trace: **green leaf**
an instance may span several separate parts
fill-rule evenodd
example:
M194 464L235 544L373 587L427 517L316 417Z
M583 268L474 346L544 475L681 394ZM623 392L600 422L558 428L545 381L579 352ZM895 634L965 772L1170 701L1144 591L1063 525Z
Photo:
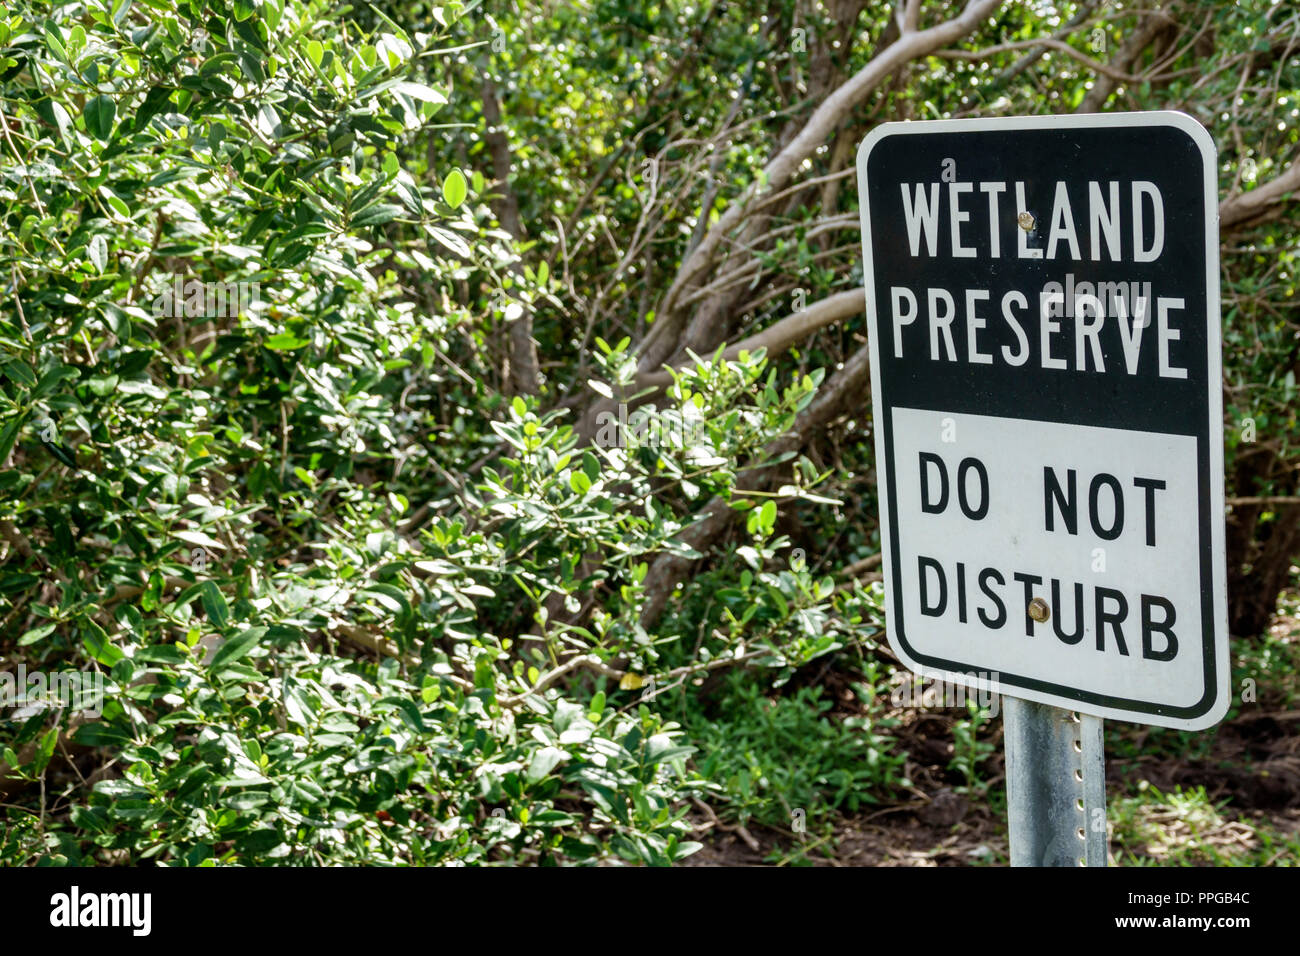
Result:
M230 621L230 610L225 598L214 581L204 581L200 589L200 596L201 602L210 623L217 628L224 628Z
M259 640L266 632L266 628L250 628L227 641L218 649L209 666L210 671L215 672L233 663L250 653L257 644Z
M74 456L69 448L63 444L56 444L42 441L42 445L59 461L66 466L75 470L79 467Z
M281 20L283 15L285 0L264 0L262 7L263 15L268 31L275 31Z
M458 170L452 170L443 182L442 189L444 199L451 207L456 208L464 201L467 195L467 183L463 174Z
M474 254L464 239L452 231L428 224L425 230L432 239L459 256L469 258Z
M536 783L545 777L569 755L563 750L548 746L540 748L533 756L526 773L526 780L530 783Z
M107 243L103 235L94 235L87 247L87 256L100 274L106 272L108 261L108 252Z
M0 430L0 463L6 462L23 424L27 417L27 413L25 412L16 416Z
M132 129L137 132L145 128L151 119L165 109L169 104L170 97L174 90L169 87L152 87L146 95L144 100L135 111L132 120Z
M123 729L104 723L87 723L77 728L72 737L73 742L84 746L93 747L114 746L118 747L131 741L129 736Z
M30 645L36 643L53 632L56 626L53 622L32 629L23 634L17 641L17 645L21 647Z
M398 710L412 729L419 733L428 733L427 729L419 710L413 701L407 698L393 696L381 699L378 703L390 705Z
M52 20L46 20L44 26L44 33L47 46L57 59L64 63L68 62L67 52L61 38L61 32L57 24Z
M22 360L14 359L3 366L4 374L17 384L30 388L37 384L37 377L31 366Z
M276 351L292 351L310 344L310 340L299 337L289 332L282 332L268 338L264 343L266 348Z
M41 578L36 575L26 573L0 575L0 593L8 594L23 590L32 585L40 582ZM51 630L54 625L47 625Z
M351 220L352 226L359 227L379 225L397 219L403 212L403 208L397 205L379 203L366 208Z
M444 93L438 90L422 84L406 81L395 83L393 87L395 92L401 93L423 102L432 102L438 104L447 104L448 98Z
M360 593L373 597L382 606L396 614L404 616L410 613L410 604L404 592L395 586L383 583L373 583L365 587Z
M48 764L53 755L59 736L60 730L57 726L52 728L42 737L34 763L34 773L40 774Z
M86 652L90 658L106 666L111 667L124 657L123 652L112 644L106 632L93 620L86 618L82 623L82 642Z
M197 546L217 550L225 550L224 544L202 531L196 530L177 530L172 533L176 538Z
M33 398L40 398L51 393L61 380L69 378L74 379L78 377L77 369L67 365L57 365L42 376L33 392Z
M107 141L111 134L116 115L116 105L113 99L106 95L101 94L90 99L86 104L83 111L87 129L96 138L102 141Z
M132 660L140 662L167 664L180 664L189 658L188 654L175 645L156 645L139 649Z

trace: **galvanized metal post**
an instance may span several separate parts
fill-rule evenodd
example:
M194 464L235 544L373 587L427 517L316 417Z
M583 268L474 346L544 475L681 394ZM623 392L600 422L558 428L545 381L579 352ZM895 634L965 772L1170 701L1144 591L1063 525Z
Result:
M1003 696L1005 755L1011 866L1106 866L1107 860L1104 773L1104 752L1101 718L1082 715L1041 704Z

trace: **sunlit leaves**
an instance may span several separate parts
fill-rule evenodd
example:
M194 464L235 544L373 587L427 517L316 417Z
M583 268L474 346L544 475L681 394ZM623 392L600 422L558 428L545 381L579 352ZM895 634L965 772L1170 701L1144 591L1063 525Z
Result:
M442 186L443 198L453 208L457 207L465 200L467 193L467 185L464 175L458 170L452 170L445 179Z

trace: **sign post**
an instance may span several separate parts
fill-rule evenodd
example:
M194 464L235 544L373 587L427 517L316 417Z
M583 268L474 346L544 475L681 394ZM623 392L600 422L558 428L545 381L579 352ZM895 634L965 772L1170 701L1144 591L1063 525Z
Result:
M1102 717L1195 731L1214 725L1229 708L1223 481L1216 156L1209 133L1184 113L1158 113L885 123L866 137L858 158L884 580L890 643L900 660L918 674L1004 695L1009 815L1014 865L1106 865Z
M1104 783L1104 760L1101 718L1074 713L1009 696L1003 699L1005 758L1011 862L1012 866L1106 866L1107 838Z

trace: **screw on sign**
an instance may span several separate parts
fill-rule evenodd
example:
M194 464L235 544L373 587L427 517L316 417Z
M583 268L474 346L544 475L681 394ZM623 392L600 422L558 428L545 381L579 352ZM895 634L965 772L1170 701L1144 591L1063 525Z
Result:
M1103 810L1101 718L1121 719L1187 730L1207 729L1221 719L1229 705L1224 545L1221 378L1215 149L1207 132L1186 114L1159 113L886 123L867 136L858 159L889 642L901 659L918 674L1004 694L1013 865L1105 865L1105 834L1092 824Z

